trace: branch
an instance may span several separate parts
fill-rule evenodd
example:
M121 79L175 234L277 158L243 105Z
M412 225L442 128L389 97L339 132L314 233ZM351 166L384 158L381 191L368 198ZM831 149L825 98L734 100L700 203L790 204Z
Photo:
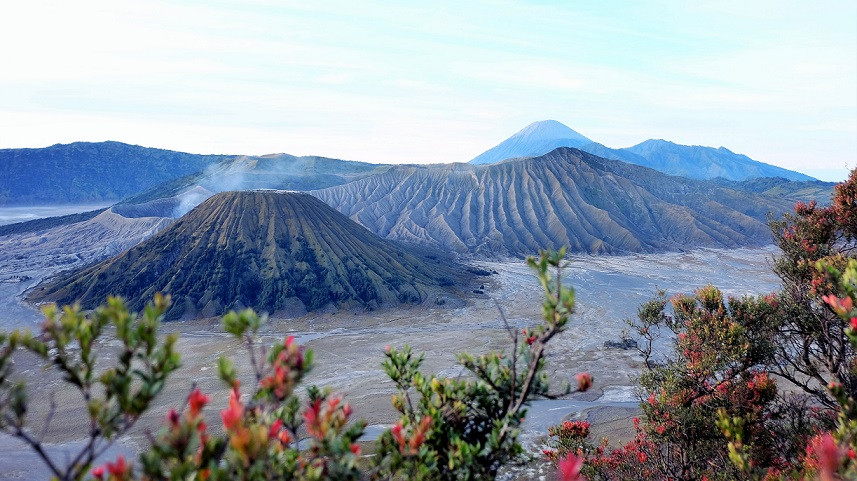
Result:
M257 362L255 353L254 344L251 336L248 334L245 339L250 356L251 363L256 379L256 384L258 385L262 378L262 373L259 367Z
M50 409L45 421L43 428L38 437L38 442L42 443L47 432L50 424L56 411L55 393L52 392L50 395Z
M18 426L10 416L6 415L6 421L11 425L15 425L15 431L10 434L20 439L29 445L39 456L58 479L67 479L66 473L62 472L49 456L43 447L41 441L34 439L24 431L22 426Z
M517 329L512 329L508 321L500 304L494 299L495 304L506 329L512 339L513 345L511 364L511 386L509 403L507 407L507 413L511 411L516 392L518 352L518 333ZM500 390L495 388L498 392Z

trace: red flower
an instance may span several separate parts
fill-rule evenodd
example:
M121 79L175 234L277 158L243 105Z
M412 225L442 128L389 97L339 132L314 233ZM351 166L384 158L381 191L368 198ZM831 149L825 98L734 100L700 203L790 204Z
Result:
M361 450L359 445L355 443L352 443L350 447L351 452L355 455L360 455Z
M838 314L842 315L846 314L852 310L854 306L852 301L850 297L846 297L841 299L831 294L822 297L822 300L826 303Z
M852 317L850 320L850 325L851 329L857 331L857 317Z
M276 438L281 428L283 423L282 420L278 419L269 427L269 438L272 439Z
M578 391L584 392L588 390L592 385L592 376L588 373L581 373L577 374L576 378L578 385Z
M229 408L222 410L221 414L224 427L227 431L235 429L240 423L244 414L244 407L240 401L240 395L236 387L230 395Z
M200 413L202 408L206 405L209 400L209 398L205 395L197 388L189 395L188 400L190 411L191 417L195 418Z
M99 480L103 480L104 472L104 466L99 466L97 467L92 469L91 472L92 476Z
M173 408L169 412L167 416L167 419L170 425L174 427L178 426L180 420L178 412Z
M309 434L320 439L324 436L324 431L321 425L320 414L321 416L321 400L317 399L304 413L304 418L307 430Z
M569 453L566 457L558 462L558 472L560 481L582 481L584 479L580 473L583 463L583 459L574 455L574 454Z
M110 475L118 477L125 475L128 468L124 456L120 454L117 458L115 463L107 462L107 469Z
M528 329L524 328L524 329L520 330L524 337L524 339L527 345L532 345L538 337L535 333L531 333Z
M427 433L430 429L432 424L432 417L426 416L421 419L416 431L410 441L409 445L412 453L416 453L419 447L424 441Z
M400 446L400 450L404 450L405 441L402 432L403 426L401 420L391 428L391 433L393 437Z
M818 461L819 475L822 480L831 480L836 479L834 476L839 467L844 450L838 446L829 431L820 437L816 437L812 443L812 449Z

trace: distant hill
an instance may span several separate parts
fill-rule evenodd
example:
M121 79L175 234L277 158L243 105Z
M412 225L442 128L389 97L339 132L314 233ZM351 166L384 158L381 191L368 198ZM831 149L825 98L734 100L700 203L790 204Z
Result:
M30 149L0 149L0 206L49 205L121 202L138 204L171 197L178 198L182 207L170 215L181 215L205 197L182 198L185 192L200 187L210 193L261 188L303 191L322 189L346 183L386 171L391 166L311 156L299 157L286 154L275 154L260 156L226 155L200 155L110 142L80 142ZM593 141L556 121L550 120L533 123L500 144L472 160L474 164L494 163L511 158L541 156L559 147L574 147L601 157L650 167L666 173L694 178L723 178L737 181L762 177L779 177L791 180L815 180L806 175L758 162L723 148L684 146L665 141L648 141L626 149L613 149Z
M388 165L343 160L314 156L298 157L283 153L260 156L239 156L228 158L208 167L203 171L166 182L125 200L122 204L149 204L154 201L166 206L162 199L175 199L177 209L158 211L156 215L179 217L214 193L226 191L264 189L303 191L319 189L342 184L387 170Z
M138 193L167 181L203 170L210 165L225 159L230 156L190 154L126 144L118 142L78 142L70 144L59 144L44 148L0 149L0 205L66 204L116 201Z
M70 216L58 217L47 223L40 222L51 219L39 219L20 224L21 228L0 233L0 273L35 273L38 277L44 271L56 272L97 262L116 255L151 237L172 223L172 219L153 217L129 219L108 209L83 214L77 218Z
M698 179L710 179L720 177L730 180L740 181L753 178L776 177L798 181L812 181L817 180L804 174L756 161L744 155L734 153L723 147L718 148L682 145L663 140L649 140L628 148L614 149L588 139L575 131L554 120L547 120L533 123L497 146L471 160L472 164L495 163L506 159L544 155L558 147L572 147L608 159L619 160L654 169L664 173Z
M721 178L713 179L713 181L724 187L762 194L768 196L796 201L808 202L814 199L821 204L828 204L833 194L836 183L816 180L812 181L793 181L779 177L764 177L738 181L731 181Z
M388 168L382 165L312 156L298 157L287 154L275 154L260 156L226 155L198 155L108 141L95 143L79 142L32 149L0 149L0 206L27 205L50 205L125 201L131 203L141 203L177 195L195 186L200 186L210 192L263 188L293 190L312 190L338 185Z
M305 194L262 191L217 193L155 236L113 258L80 270L63 274L31 291L29 299L56 301L63 304L78 301L87 309L98 305L111 293L132 300L132 307L138 309L157 291L172 294L174 301L168 317L216 316L229 309L249 307L268 312L314 310L328 305L377 307L383 305L424 302L441 286L453 284L457 272L446 262L430 262L389 241L383 240L313 197Z
M396 166L385 173L311 193L383 237L437 246L456 251L493 255L527 255L542 248L570 246L572 251L611 254L689 249L695 247L734 247L766 244L771 240L765 217L770 211L779 214L791 208L792 201L724 187L715 182L694 180L667 175L648 168L598 157L576 149L560 148L542 157L514 160L491 165Z
M731 180L743 180L762 177L781 177L789 180L806 181L816 180L810 176L753 160L744 155L734 153L724 147L715 148L700 146L686 146L663 140L649 140L623 150L639 155L647 160L647 164L640 164L669 174L702 179L721 177Z

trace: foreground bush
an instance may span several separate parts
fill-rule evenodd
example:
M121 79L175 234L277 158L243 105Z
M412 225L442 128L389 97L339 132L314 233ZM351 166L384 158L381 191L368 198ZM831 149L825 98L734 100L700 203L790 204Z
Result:
M128 432L151 406L152 401L163 389L168 378L179 366L179 356L175 350L176 335L170 335L161 341L157 339L158 324L169 304L168 298L158 295L140 316L131 315L121 300L112 297L105 305L85 315L75 306L67 306L60 312L54 305L44 308L45 319L40 336L33 336L27 331L0 335L0 430L16 437L30 446L42 459L57 479L74 480L85 478L93 462L109 448L117 438ZM27 428L27 401L26 386L11 381L12 355L17 348L23 348L44 360L62 375L66 384L79 392L85 405L89 423L85 445L65 463L52 458L46 453L44 435L53 415L54 405L43 429L38 435ZM112 329L121 346L107 368L97 366L97 342L106 336L106 329Z
M77 480L89 477L101 480L264 480L287 479L316 480L387 479L491 479L503 465L522 460L518 432L531 399L548 394L547 376L544 370L546 346L564 328L574 307L574 292L561 284L564 250L529 260L545 290L544 323L519 333L507 325L513 349L507 354L459 355L459 361L473 376L467 379L444 379L419 371L423 357L414 355L409 347L388 349L383 365L398 390L392 401L402 418L377 441L371 460L361 459L359 440L365 427L364 421L352 422L350 406L340 397L311 386L302 397L295 392L312 366L312 352L297 345L293 337L271 347L258 345L257 332L264 320L250 310L223 316L224 329L245 345L253 377L245 388L237 377L232 359L220 358L218 372L229 393L229 406L220 413L222 429L211 429L202 412L210 397L194 387L182 408L165 412L163 428L150 438L151 444L135 463L122 457L95 468L93 464L119 436L128 432L163 389L170 375L179 367L174 334L158 341L158 326L170 300L159 295L140 317L129 312L122 301L115 298L89 314L67 306L60 315L54 307L45 308L46 321L39 336L18 332L0 335L0 430L26 441L48 466L58 480ZM43 438L27 429L27 386L11 382L11 355L20 347L36 354L62 373L66 382L81 393L91 420L88 442L72 460L62 463L47 454ZM123 346L115 356L97 359L99 340L106 339L111 329ZM592 384L590 375L579 375L579 390L585 390ZM576 479L578 467L568 465L566 479Z
M413 355L409 348L388 350L384 368L399 390L393 399L394 406L403 414L400 421L380 438L375 474L383 478L398 477L402 479L492 479L502 466L516 460L523 453L517 438L530 399L548 394L548 381L544 366L546 344L563 330L574 307L574 291L562 285L562 270L565 250L527 261L535 269L545 292L543 307L544 322L535 328L525 329L520 333L506 324L513 346L510 354L490 353L477 357L462 353L458 360L472 375L474 379L450 379L427 375L418 370L424 357ZM591 379L585 374L586 382L579 382L578 390L588 390Z
M830 205L822 207L813 202L809 204L799 203L795 206L795 213L771 224L774 240L783 253L774 260L774 271L782 281L782 290L776 295L782 309L776 327L776 347L768 367L772 372L789 381L814 398L816 402L829 408L837 408L838 402L826 386L832 383L839 383L850 398L857 397L857 376L853 370L857 355L849 343L846 332L851 321L834 310L824 299L829 296L844 297L840 286L829 274L828 269L819 269L819 263L842 271L857 254L857 171L855 168L847 181L836 186Z
M837 186L830 206L798 203L793 214L771 223L774 239L782 251L772 265L783 286L780 292L766 296L727 299L712 285L700 289L692 296L660 297L640 307L638 321L631 323L645 366L640 378L642 417L634 420L635 438L625 445L609 450L606 441L594 447L586 430L563 425L550 430L556 451L547 451L551 459L571 453L587 460L583 472L595 479L651 479L666 480L765 479L857 479L857 247L857 169L846 182ZM665 357L654 357L653 346L657 337L666 333L672 348Z

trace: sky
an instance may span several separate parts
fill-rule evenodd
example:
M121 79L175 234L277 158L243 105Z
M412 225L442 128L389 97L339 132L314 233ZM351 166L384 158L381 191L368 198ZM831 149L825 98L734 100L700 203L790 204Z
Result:
M654 137L691 145L723 146L758 160L837 182L857 164L857 1L840 1L536 1L528 2L286 1L25 1L0 5L0 148L49 146L56 143L111 140L196 153L257 154L280 152L386 163L466 162L536 120L554 119L607 146L620 149Z

